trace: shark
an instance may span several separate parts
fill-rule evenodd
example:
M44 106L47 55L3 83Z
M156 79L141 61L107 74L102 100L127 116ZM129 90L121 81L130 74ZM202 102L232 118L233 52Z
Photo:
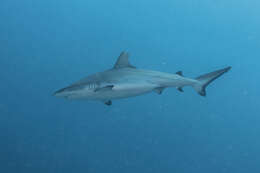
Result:
M166 88L177 88L181 92L183 92L183 87L188 86L193 87L198 94L202 96L206 96L206 87L212 82L230 70L231 66L205 74L199 76L195 78L184 77L182 71L179 71L174 74L157 71L147 70L137 68L129 62L129 53L124 51L123 51L118 58L116 62L112 68L107 70L90 75L68 86L57 91L53 94L54 96L69 99L93 100L100 101L104 103L109 106L112 105L112 100L125 98L137 96L152 92L155 92L161 95Z

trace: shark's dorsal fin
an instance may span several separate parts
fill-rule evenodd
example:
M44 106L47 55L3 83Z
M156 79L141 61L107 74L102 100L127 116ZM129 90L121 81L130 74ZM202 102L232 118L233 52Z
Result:
M128 57L129 59L129 53L125 52L122 52L118 58L114 66L115 69L130 67L131 68L137 68L133 66L129 63Z

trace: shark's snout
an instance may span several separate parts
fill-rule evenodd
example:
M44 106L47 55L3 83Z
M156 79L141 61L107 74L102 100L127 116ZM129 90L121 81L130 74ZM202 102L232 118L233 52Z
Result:
M78 85L71 85L73 86L69 86L61 89L53 93L53 96L57 97L70 98L77 97L77 96L80 92L84 90L84 86Z
M59 97L66 97L66 96L68 93L66 91L67 88L63 88L59 90L58 90L52 94L54 95L52 96Z

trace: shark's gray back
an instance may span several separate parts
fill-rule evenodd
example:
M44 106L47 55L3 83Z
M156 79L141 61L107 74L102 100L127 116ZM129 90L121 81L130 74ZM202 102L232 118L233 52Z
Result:
M146 70L131 68L125 67L127 68L111 69L107 70L103 72L96 73L92 75L86 77L73 84L74 86L77 85L87 85L92 84L94 83L98 85L102 85L103 83L110 84L116 84L124 82L125 83L129 82L134 83L139 83L150 82L156 80L164 80L177 78L181 77L178 75L172 74L156 71Z
M120 80L128 78L131 76L133 77L137 73L133 71L138 71L135 69L127 68L123 68L121 69L110 69L103 72L99 72L88 76L74 83L73 85L86 85L92 83L104 83L117 82Z

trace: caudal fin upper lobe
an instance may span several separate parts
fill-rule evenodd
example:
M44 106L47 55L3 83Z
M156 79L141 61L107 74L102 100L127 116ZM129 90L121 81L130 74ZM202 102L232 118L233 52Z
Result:
M196 78L196 79L198 82L193 85L194 89L202 96L206 96L206 87L212 82L216 79L223 75L223 74L227 72L231 69L230 65L229 67L227 67L223 69L218 70L213 72L202 75Z

